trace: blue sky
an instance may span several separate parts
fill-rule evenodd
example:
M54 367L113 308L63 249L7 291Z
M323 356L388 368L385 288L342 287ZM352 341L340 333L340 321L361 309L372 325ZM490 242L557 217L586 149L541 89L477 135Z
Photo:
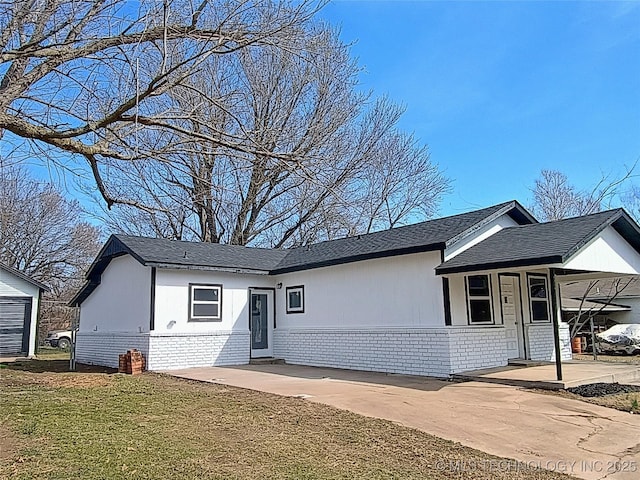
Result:
M619 176L640 157L640 2L571 1L561 2L470 2L335 0L321 12L321 17L341 27L343 41L353 43L352 52L363 68L362 87L390 97L407 108L400 125L429 145L432 157L453 181L453 192L444 198L439 214L453 214L515 198L527 206L531 198L530 188L542 168L562 170L578 188L589 189L604 175Z

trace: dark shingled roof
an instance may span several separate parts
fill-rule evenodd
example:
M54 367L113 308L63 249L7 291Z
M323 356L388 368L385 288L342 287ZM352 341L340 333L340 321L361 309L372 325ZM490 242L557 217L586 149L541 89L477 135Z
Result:
M521 266L530 266L559 263L564 263L582 247L608 226L612 226L640 253L640 229L621 208L595 214L550 222L506 228L500 231L437 267L435 271L439 274L445 274Z
M117 234L111 235L89 269L86 277L87 281L69 303L72 306L78 306L91 294L100 283L102 274L112 259L126 254L130 255L143 265L163 268L217 270L251 273L266 274L280 262L287 252L283 250L256 248L209 243L179 241Z
M536 221L517 202L512 201L483 209L378 232L319 243L308 246L291 249L287 255L271 273L277 274L369 259L444 249L451 244L502 215L509 214L520 223L531 223Z
M44 291L50 291L49 287L40 281L36 280L24 273L3 263L0 263L0 269L4 270L33 285Z
M116 248L120 249L123 253L129 253L141 263L147 266L159 266L177 268L183 266L238 270L247 270L266 273L273 269L288 254L285 250L257 248L210 243L180 241L124 235L117 234L110 237L119 244Z
M288 250L268 249L206 243L176 241L124 235L112 235L96 258L87 275L87 283L71 301L71 305L80 305L99 284L103 272L113 257L129 254L143 265L170 268L224 270L248 273L277 274L376 258L444 249L451 244L464 237L504 214L508 214L518 223L532 223L536 221L517 201L511 201L476 211L378 232L325 242Z

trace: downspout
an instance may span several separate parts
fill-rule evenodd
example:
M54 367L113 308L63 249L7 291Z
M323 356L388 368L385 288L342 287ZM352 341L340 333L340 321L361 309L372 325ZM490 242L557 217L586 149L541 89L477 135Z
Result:
M150 290L150 310L149 327L149 331L152 332L155 330L155 316L156 282L156 267L151 267L151 276L150 281L151 285Z
M550 270L550 293L552 305L552 316L555 351L555 359L557 379L559 381L563 380L561 352L559 327L560 315L559 305L557 293L558 291L556 281L556 269L552 268Z

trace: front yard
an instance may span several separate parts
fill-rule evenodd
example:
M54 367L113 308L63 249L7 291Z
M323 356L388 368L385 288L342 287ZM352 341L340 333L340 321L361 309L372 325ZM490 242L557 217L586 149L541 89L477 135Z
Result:
M296 398L289 398L211 384L203 384L150 373L139 376L119 375L86 368L77 373L65 372L68 362L61 360L41 360L0 366L1 409L0 426L0 478L19 479L113 479L117 478L228 479L286 478L305 479L391 478L442 479L446 478L493 479L539 478L544 479L569 478L552 472L504 468L499 458L386 421L373 419Z
M631 412L635 414L640 414L640 386L634 391L610 393L611 394L589 396L577 395L572 392L563 392L559 393L571 398L615 409ZM600 362L632 364L640 365L640 355L607 355L601 354L597 357ZM590 354L574 354L572 359L586 362L593 361L593 356Z

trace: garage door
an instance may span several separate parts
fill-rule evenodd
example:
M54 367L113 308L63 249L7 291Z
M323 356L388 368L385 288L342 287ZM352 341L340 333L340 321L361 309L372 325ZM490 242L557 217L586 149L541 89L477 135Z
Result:
M7 355L24 353L28 353L28 346L32 300L31 298L0 298L0 355Z

